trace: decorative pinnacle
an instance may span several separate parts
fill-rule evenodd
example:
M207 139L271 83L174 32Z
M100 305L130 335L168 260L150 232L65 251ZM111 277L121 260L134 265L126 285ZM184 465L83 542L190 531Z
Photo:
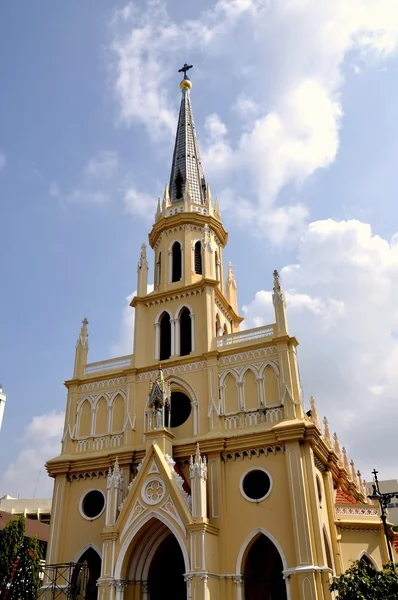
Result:
M339 458L341 458L341 452L338 438L337 433L334 433L333 437L334 441L334 449Z
M200 452L199 443L197 443L196 449L195 460L191 455L189 463L190 465L190 477L193 478L197 477L205 479L207 478L207 465L205 456L202 459Z
M325 416L323 420L324 428L324 437L327 442L331 445L331 436L328 421L327 417Z

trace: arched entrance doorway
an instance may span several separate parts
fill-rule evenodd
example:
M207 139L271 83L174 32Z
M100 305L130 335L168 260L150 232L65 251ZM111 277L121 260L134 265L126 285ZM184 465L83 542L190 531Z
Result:
M97 600L98 594L97 580L99 579L101 572L101 559L97 552L92 548L90 547L82 554L78 561L78 565L75 569L72 576L72 600Z
M127 560L125 576L116 575L128 581L128 586L124 597L139 598L143 600L158 600L170 597L174 600L187 600L187 587L183 576L189 569L186 549L182 550L183 541L178 539L171 529L159 518L153 517L143 524L139 531L130 541L126 540L127 549L125 557L122 561Z
M175 537L171 533L161 542L152 559L149 570L147 583L150 600L162 600L170 595L175 600L186 600L187 597L186 586L183 575L185 571L184 561L180 547Z
M277 549L270 539L261 533L253 542L247 554L244 569L244 600L287 600L286 586L283 576L283 566L281 557Z

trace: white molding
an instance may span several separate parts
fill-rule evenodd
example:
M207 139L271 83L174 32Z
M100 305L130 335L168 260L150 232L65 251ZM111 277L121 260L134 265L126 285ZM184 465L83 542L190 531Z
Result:
M90 548L91 548L95 551L96 551L102 561L102 553L99 549L95 544L90 542L85 545L75 556L75 557L72 562L74 563L78 563L82 555Z

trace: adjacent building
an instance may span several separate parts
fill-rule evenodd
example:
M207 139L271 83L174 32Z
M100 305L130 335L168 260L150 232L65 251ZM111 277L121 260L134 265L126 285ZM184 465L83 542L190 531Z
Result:
M6 400L6 395L2 388L2 384L0 382L0 429L1 431L2 423L4 415Z
M149 254L144 243L138 261L137 294L130 304L135 309L134 354L93 363L88 363L88 320L84 319L77 342L73 377L65 382L68 391L61 454L47 462L48 473L55 478L48 562L54 564L72 563L70 579L77 586L80 562L86 564L89 575L84 584L84 598L105 600L218 599L255 600L331 600L329 588L332 577L345 571L354 560L364 557L379 567L389 558L377 507L369 503L364 481L325 419L320 421L313 398L308 413L303 406L297 363L297 339L289 331L285 297L278 272L273 273L274 322L244 331L238 307L237 284L231 263L225 268L223 255L228 239L217 200L213 198L202 166L190 100L191 83L184 68L181 102L170 179L155 209L154 223L149 234ZM51 583L47 577L42 590L42 598L52 598ZM148 274L151 269L155 288L148 294Z
M50 523L52 498L40 499L26 499L14 498L8 495L6 495L0 498L0 511L4 511L17 516L22 515L28 519L32 520L36 520L46 524Z

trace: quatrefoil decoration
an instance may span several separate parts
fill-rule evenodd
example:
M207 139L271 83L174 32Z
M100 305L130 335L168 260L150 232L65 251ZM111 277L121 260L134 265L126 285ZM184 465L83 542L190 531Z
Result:
M165 486L163 482L160 478L151 478L145 482L143 486L141 492L142 498L146 503L151 505L155 505L162 501L165 495Z

